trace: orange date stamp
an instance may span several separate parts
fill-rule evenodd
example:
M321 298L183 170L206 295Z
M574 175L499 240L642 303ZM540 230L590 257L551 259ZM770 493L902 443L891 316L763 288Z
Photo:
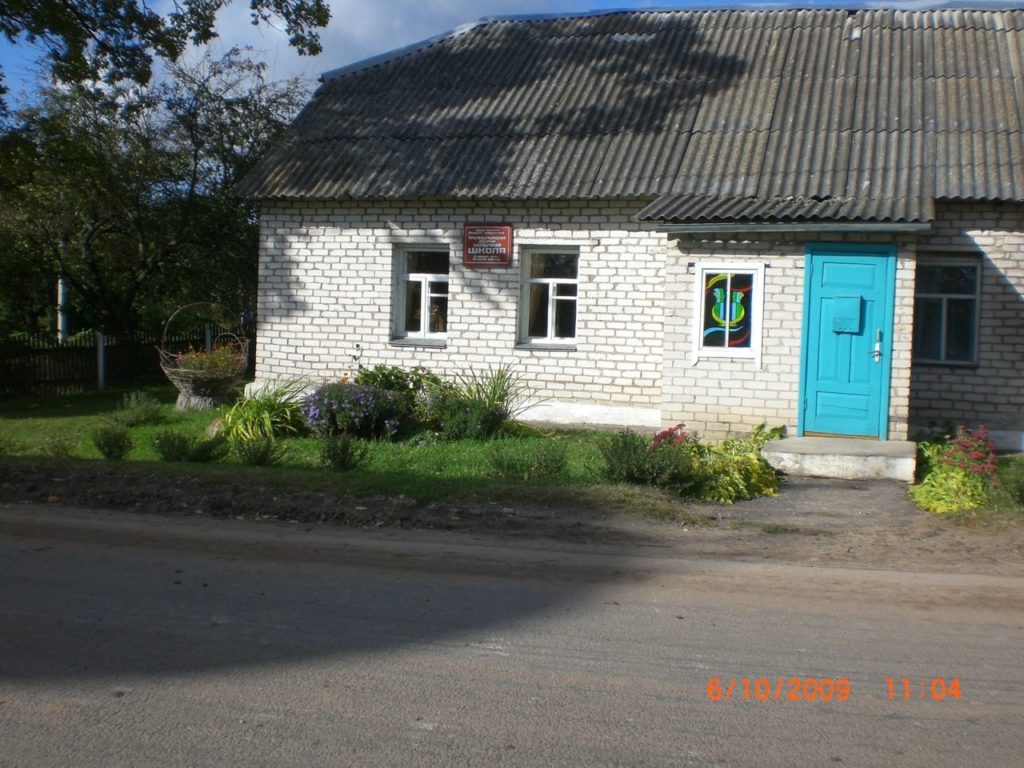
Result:
M850 681L847 677L824 677L796 676L772 678L770 677L710 677L705 691L709 701L747 701L846 702L854 691ZM886 677L884 690L889 701L907 701L918 699L939 702L949 700L959 701L961 697L961 684L959 678L934 677L925 679L898 678Z
M834 701L844 702L852 695L852 687L849 679L842 677L831 678L823 677L792 676L772 679L765 677L747 677L709 678L707 685L707 698L712 701L728 701L735 700L764 702L771 701L829 702Z

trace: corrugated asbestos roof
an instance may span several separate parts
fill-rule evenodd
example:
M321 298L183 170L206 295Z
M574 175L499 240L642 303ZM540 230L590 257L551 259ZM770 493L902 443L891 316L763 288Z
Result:
M262 199L414 199L418 198L559 199L658 198L640 214L643 219L680 222L775 220L928 221L936 199L1024 200L1024 10L857 11L833 10L726 11L622 12L576 17L488 21L399 55L327 77L281 141L238 187L239 194Z

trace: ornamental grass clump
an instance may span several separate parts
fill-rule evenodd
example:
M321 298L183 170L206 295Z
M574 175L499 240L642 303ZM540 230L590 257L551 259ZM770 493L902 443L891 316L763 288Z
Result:
M225 438L221 434L211 438L203 438L187 435L170 430L164 430L156 435L153 442L153 447L160 458L165 461L174 462L206 463L218 460L228 452L229 446Z
M987 429L983 426L974 431L960 425L955 435L944 442L924 443L919 446L919 475L923 477L922 481L910 489L911 498L918 506L927 511L943 514L967 511L986 506L992 491L999 482L997 475L998 465L995 446L988 437Z
M232 454L240 463L251 466L276 466L282 464L288 454L286 446L272 437L258 437L251 439L239 439L230 441L230 449Z
M458 375L451 381L428 381L416 399L415 416L419 423L434 431L440 440L451 441L466 439L486 440L494 437L510 422L525 410L531 388L524 378L509 365L500 365L483 371L472 371Z
M402 396L394 392L376 387L345 382L325 384L318 388L305 399L301 410L310 428L318 435L327 436L344 434L364 438L392 438L398 433L402 420L406 415L406 403Z
M222 427L225 437L232 441L252 441L263 439L300 436L306 432L308 428L302 408L306 385L300 381L286 381L262 389L237 401L222 418Z

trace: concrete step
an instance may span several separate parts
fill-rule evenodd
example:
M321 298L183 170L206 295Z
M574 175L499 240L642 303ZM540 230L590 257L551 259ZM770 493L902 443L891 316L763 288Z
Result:
M762 451L764 457L775 469L791 475L844 479L891 479L913 483L916 464L916 444L909 441L881 441L834 437L791 437L769 442Z

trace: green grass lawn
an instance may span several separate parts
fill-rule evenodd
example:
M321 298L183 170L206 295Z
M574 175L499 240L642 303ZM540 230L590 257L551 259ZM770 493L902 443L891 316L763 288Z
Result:
M545 434L488 441L465 440L453 442L377 441L369 443L367 460L359 469L341 472L325 468L320 461L320 441L313 436L287 439L284 463L271 467L244 467L231 455L213 464L180 464L160 461L152 443L160 431L172 430L196 437L203 436L210 424L227 410L179 412L174 409L175 389L166 387L144 390L161 401L162 423L131 428L133 446L123 470L174 474L191 473L212 485L229 480L305 490L359 496L402 495L425 501L472 496L555 504L594 505L607 509L629 511L656 518L693 520L682 511L683 503L662 490L609 483L602 477L604 463L598 446L607 433L580 431L555 435ZM92 441L93 433L119 409L127 392L115 391L68 396L22 398L0 403L0 454L60 461L84 462L104 460ZM564 441L569 466L557 479L517 483L496 478L488 454L513 441L515 451L530 451L532 446L554 439Z
M605 464L600 447L610 434L591 431L543 434L533 429L519 430L519 436L487 441L434 442L421 440L377 441L368 443L366 460L359 468L343 472L323 467L320 456L321 441L313 436L286 439L283 463L270 467L245 467L231 454L212 464L183 464L160 461L153 440L161 431L170 430L198 438L227 410L180 412L173 408L177 393L170 386L145 389L145 393L159 401L160 423L130 428L133 447L122 466L124 471L194 475L205 483L250 482L265 486L357 496L406 496L423 501L477 497L622 510L660 518L693 521L685 511L685 503L665 491L650 487L613 483L604 478ZM103 460L92 437L121 407L127 391L111 391L78 395L22 398L0 403L0 455L73 462L80 466ZM555 439L565 447L568 464L556 477L518 481L500 476L491 460L493 452L505 449L517 455L535 453ZM1024 457L1003 457L1000 461L1001 484L992 506L998 517L1024 514ZM992 519L988 512L971 512L968 519L978 521Z

